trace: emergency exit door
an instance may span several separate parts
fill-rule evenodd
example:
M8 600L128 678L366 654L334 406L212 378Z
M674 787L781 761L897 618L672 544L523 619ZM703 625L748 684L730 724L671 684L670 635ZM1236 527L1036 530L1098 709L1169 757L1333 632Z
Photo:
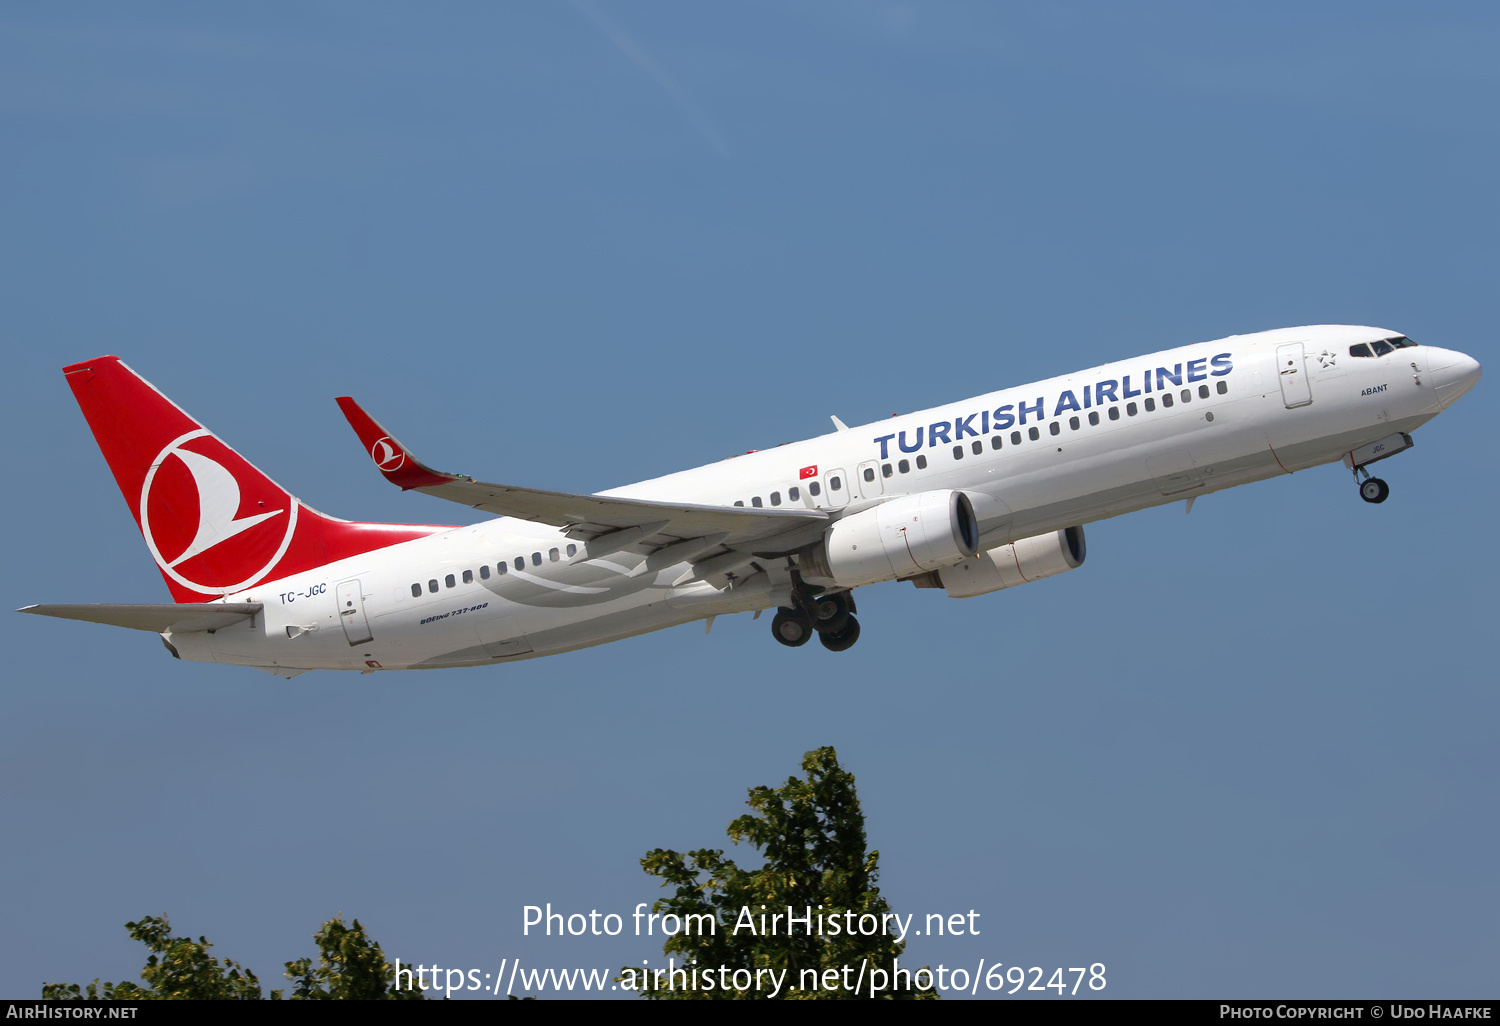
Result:
M824 500L822 505L829 508L843 508L849 501L849 485L845 472L842 468L829 470L824 476Z

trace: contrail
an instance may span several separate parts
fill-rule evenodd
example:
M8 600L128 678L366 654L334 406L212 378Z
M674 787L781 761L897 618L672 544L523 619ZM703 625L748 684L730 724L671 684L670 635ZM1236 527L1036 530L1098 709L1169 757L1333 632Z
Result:
M729 150L724 141L671 77L646 51L622 30L612 23L588 0L570 0L573 7L594 24L629 61L652 78L668 95L691 124L702 139L723 157L729 157Z

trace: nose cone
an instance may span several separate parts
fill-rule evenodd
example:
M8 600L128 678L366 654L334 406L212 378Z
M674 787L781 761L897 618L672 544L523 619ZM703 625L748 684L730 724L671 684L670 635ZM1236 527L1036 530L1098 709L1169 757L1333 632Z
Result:
M1471 357L1458 352L1447 350L1436 350L1429 357L1429 373L1434 383L1436 396L1441 407L1445 409L1475 386L1482 373L1481 365Z

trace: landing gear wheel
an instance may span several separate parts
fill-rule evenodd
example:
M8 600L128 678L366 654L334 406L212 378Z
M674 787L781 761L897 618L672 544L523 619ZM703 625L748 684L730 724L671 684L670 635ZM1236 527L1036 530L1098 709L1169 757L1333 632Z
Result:
M819 640L826 649L833 652L842 652L852 647L858 640L860 633L859 621L850 615L845 626L841 631L820 633Z
M777 641L788 647L799 647L807 643L814 632L811 619L804 611L784 608L779 609L772 622L772 632Z
M1360 496L1366 502L1376 504L1384 502L1389 494L1389 486L1381 479L1372 477L1360 484Z
M851 604L847 593L835 593L818 596L810 600L813 628L822 635L840 633L849 622L852 614Z

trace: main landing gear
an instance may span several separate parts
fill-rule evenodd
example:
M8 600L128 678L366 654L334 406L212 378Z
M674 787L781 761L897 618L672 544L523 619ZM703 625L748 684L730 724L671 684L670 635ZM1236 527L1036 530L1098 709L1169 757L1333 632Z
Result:
M860 636L860 626L854 617L855 607L853 596L849 592L816 593L802 582L798 573L793 569L793 608L781 607L772 620L772 632L777 641L789 647L801 647L816 633L824 647L830 651L841 652L853 646Z
M1384 502L1389 495L1389 485L1382 479L1370 476L1368 470L1362 467L1354 471L1361 498L1368 503L1376 504ZM1364 474L1364 481L1360 480L1360 474Z

